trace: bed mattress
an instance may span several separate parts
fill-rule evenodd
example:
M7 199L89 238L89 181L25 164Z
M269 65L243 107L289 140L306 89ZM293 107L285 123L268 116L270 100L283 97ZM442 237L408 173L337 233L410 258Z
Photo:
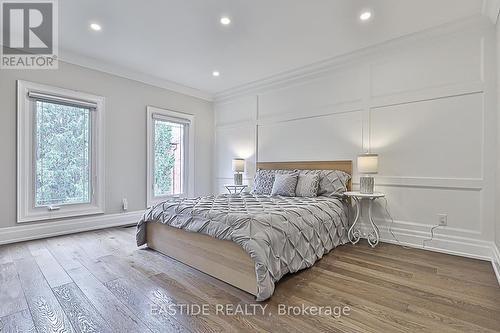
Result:
M316 198L270 196L246 194L235 195L223 194L216 196L209 196L194 198L174 198L148 208L138 224L136 237L138 247L146 243L146 223L161 223L191 232L198 232L220 239L233 241L241 246L250 256L255 263L257 282L257 300L262 301L273 295L275 283L288 273L292 273L311 266L324 255L337 246L347 243L348 219L348 205L342 200L335 197L314 197Z

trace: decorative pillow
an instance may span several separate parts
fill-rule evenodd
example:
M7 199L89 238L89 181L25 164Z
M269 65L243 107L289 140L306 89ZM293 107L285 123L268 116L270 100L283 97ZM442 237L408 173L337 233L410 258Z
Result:
M253 189L251 193L253 194L270 195L271 193L274 182L274 178L276 174L290 174L297 173L297 170L264 170L258 169L254 177L254 184Z
M352 176L342 171L336 170L319 170L319 178L320 176L319 184L318 195L323 196L343 196L343 193L347 191L347 185Z
M275 170L257 170L254 179L254 184L252 192L253 194L270 195L272 190L275 178Z
M296 170L290 170L276 169L278 170L274 170L275 174L294 174L298 173L298 170L294 169Z
M312 173L310 174L299 174L295 192L297 197L316 197L319 187L319 173Z
M298 179L298 173L289 174L291 173L284 174L276 174L274 182L271 193L272 196L276 196L276 195L292 197L295 196L295 191Z

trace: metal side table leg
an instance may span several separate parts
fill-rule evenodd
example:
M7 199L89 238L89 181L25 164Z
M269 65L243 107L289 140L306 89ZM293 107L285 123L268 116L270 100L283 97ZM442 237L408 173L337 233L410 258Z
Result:
M369 202L368 215L371 226L373 230L367 237L368 242L372 248L376 246L379 242L380 237L379 232L379 230L377 226L374 222L372 216L372 208L374 199L370 199Z
M351 198L354 200L356 209L356 214L355 219L353 223L348 232L348 237L349 241L353 244L355 244L359 241L361 237L361 233L359 229L355 227L359 219L360 211L361 207L360 206L360 201L356 198Z

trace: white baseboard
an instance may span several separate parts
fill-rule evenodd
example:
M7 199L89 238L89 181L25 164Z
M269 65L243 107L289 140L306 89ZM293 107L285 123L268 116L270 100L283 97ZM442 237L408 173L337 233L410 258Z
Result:
M383 242L395 244L437 252L477 259L489 261L491 262L500 286L500 251L494 242L465 237L452 236L443 234L436 234L431 241L428 241L430 237L430 233L403 228L393 228L392 230L397 240L391 234L387 226L379 226L380 234L380 241ZM362 233L365 234L371 231L368 226L362 225L360 228ZM425 240L425 246L422 245Z
M47 222L3 228L0 228L0 245L50 237L93 230L122 226L133 225L137 223L143 214L143 210L131 212L103 215L72 219L67 219L54 222ZM409 229L397 228L393 228L393 232L399 241L399 244L410 247L478 259L491 261L497 278L500 285L500 251L494 242L462 237L450 236L440 234L435 236L432 241L427 241L425 247L422 246L424 240L429 238L428 234ZM380 240L383 242L398 244L398 242L392 236L386 226L380 226ZM368 226L362 224L361 231L365 233L369 231Z
M410 247L423 249L431 251L439 252L466 257L490 261L492 257L491 254L491 242L472 238L447 235L442 233L434 235L432 241L427 241L430 237L430 233L404 228L393 228L392 230L397 240L391 234L387 226L379 226L380 232L380 240L384 242L396 244L400 244ZM369 231L368 226L363 225L360 230L365 233ZM423 245L425 240L425 246Z
M492 262L493 268L495 272L499 285L500 283L500 253L499 249L495 243L493 241L492 248Z
M45 222L26 225L27 224L4 228L0 228L0 245L5 244L50 237L99 229L137 224L144 211L135 211L133 212L91 216L82 218L68 219L52 222Z

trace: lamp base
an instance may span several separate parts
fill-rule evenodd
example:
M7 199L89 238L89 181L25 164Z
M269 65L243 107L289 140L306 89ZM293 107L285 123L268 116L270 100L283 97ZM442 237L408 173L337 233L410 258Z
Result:
M373 194L374 190L374 178L370 176L364 176L360 177L360 193L365 194Z
M234 176L234 185L242 185L243 181L243 178L241 173L235 173Z

